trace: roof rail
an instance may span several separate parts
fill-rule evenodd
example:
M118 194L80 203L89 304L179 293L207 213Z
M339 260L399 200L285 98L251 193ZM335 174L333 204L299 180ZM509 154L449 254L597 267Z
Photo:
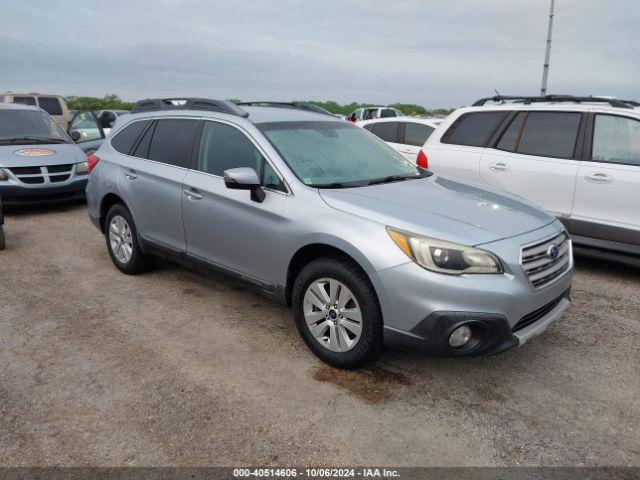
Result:
M515 103L522 103L526 104L548 102L571 102L580 103L584 102L591 103L607 103L613 107L626 108L632 108L632 103L612 98L592 96L580 96L566 95L550 94L543 96L529 96L507 95L498 95L491 97L487 97L476 101L472 106L482 106L487 102L491 101L499 103L506 103L506 101L511 101Z
M246 102L241 102L236 105L243 106L265 106L269 107L290 108L303 110L334 116L332 113L316 105L306 102L295 101L291 102L267 101L250 101Z
M640 107L640 102L639 102L635 100L619 100L630 105L634 107Z
M230 101L199 98L187 98L162 98L139 100L132 109L130 113L136 113L163 110L199 110L212 111L235 115L247 118L250 114Z

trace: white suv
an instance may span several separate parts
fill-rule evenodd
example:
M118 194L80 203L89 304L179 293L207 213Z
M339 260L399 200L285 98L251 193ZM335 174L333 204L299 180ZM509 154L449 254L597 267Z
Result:
M578 97L552 95L544 97L495 97L479 100L471 107L461 108L449 116L429 138L423 150L429 169L437 173L497 188L526 198L554 213L567 227L572 234L576 251L640 265L640 211L637 206L640 195L640 111L635 102L599 97Z
M383 118L403 116L404 114L399 110L391 107L378 106L374 107L358 108L347 117L347 120L357 124L362 121L378 118Z
M373 120L363 121L359 125L383 140L389 145L408 159L426 169L423 158L419 155L428 138L443 120L439 118L397 117L391 117L389 118L381 118Z

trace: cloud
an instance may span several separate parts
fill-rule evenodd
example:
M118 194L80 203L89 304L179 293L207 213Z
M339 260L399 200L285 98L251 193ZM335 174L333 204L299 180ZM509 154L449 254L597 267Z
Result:
M270 1L195 0L130 2L119 0L80 4L66 0L57 1L55 10L45 0L15 1L4 2L0 57L0 89L43 91L62 94L99 95L112 91L129 100L152 96L189 95L250 99L334 99L338 101L409 102L435 107L462 105L494 92L536 94L539 88L544 49L548 3L519 0L459 0L452 2L397 0L393 2L378 0ZM633 62L640 37L640 9L636 0L619 0L614 10L608 1L560 0L557 4L549 84L551 92L640 97L638 62Z

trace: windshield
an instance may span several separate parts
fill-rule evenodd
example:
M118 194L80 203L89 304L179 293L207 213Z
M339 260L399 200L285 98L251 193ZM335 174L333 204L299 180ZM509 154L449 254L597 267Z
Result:
M418 167L379 139L363 129L347 122L283 122L258 124L258 126L284 159L299 179L308 186L323 188L339 188L361 186L388 181L397 181L428 176L430 173Z
M0 144L24 144L49 143L68 143L69 141L67 136L60 126L56 123L54 119L41 111L33 110L10 110L0 110Z

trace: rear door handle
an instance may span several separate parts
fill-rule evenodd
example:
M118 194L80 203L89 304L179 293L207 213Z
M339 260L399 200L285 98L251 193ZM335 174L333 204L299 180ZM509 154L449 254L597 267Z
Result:
M187 188L185 189L184 190L184 194L191 200L195 201L200 200L203 198L201 194L199 194L197 190L192 188Z
M596 172L594 173L590 173L585 176L585 179L590 182L595 183L611 183L614 179L609 175L605 173L600 172Z
M134 180L138 178L136 173L134 171L130 170L129 171L125 171L124 176L129 180Z
M497 163L490 164L489 168L493 171L498 172L506 172L510 170L510 166L508 164L500 162L495 162Z

